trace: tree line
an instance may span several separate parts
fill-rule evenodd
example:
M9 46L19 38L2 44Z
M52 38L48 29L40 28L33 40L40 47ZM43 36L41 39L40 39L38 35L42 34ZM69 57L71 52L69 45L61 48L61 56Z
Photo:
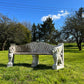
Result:
M25 22L23 23L13 21L6 16L5 16L1 14L0 15L0 50L8 49L11 43L13 43L18 44L18 45L27 43L35 41L42 41L53 44L56 44L60 42L65 42L69 41L72 42L76 42L79 49L80 50L82 50L81 44L82 44L83 41L84 43L84 18L82 16L82 12L83 14L84 10L83 8L79 8L79 10L78 11L74 11L76 12L72 15L69 15L65 20L65 22L61 30L60 31L55 28L52 18L50 18L50 17L45 20L47 21L45 21L41 24L37 24L37 26L34 22L32 26L32 28L31 25ZM29 28L30 26L31 28Z

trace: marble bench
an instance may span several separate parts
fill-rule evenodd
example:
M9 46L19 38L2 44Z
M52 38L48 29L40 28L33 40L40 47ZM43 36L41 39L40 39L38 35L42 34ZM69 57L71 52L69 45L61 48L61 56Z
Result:
M19 54L24 55L22 54L28 55L32 55L33 58L32 65L30 66L35 67L38 65L39 61L39 55L52 55L54 60L54 65L53 63L52 69L59 69L64 68L64 44L62 43L57 45L53 45L43 42L32 42L24 45L19 45L11 44L10 48L9 46L9 50L8 57L9 61L7 65L7 67L12 67L14 63L14 55L21 55Z

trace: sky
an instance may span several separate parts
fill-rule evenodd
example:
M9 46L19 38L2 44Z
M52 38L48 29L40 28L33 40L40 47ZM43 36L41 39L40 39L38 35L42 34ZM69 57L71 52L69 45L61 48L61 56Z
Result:
M65 18L69 15L70 15L75 11L77 11L80 7L84 7L84 0L0 0L0 13L2 13L2 14L7 16L12 19L13 19L19 22L24 22L24 21L32 23L30 24L36 23L34 24L42 23L49 17L51 17L53 21L54 24L55 22L55 28L57 29L61 29L61 28L64 24Z

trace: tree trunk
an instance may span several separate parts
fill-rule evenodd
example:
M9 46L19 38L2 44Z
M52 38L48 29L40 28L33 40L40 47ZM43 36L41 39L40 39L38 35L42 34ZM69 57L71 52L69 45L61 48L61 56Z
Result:
M82 50L81 46L81 42L79 43L77 43L77 45L79 49L80 52Z
M4 50L7 40L5 40L2 45L2 52Z

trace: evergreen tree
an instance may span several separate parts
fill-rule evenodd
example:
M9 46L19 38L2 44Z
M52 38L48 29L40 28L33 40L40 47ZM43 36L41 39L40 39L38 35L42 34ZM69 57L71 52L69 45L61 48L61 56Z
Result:
M32 28L32 41L36 41L37 37L37 34L36 36L37 32L37 29L35 23L33 23Z
M41 41L41 27L39 23L37 26L37 40L40 41Z
M47 20L42 23L44 24L41 24L41 34L42 38L40 38L46 42L52 43L52 38L54 41L53 37L55 33L55 29L54 24L51 18L50 17L46 19Z

